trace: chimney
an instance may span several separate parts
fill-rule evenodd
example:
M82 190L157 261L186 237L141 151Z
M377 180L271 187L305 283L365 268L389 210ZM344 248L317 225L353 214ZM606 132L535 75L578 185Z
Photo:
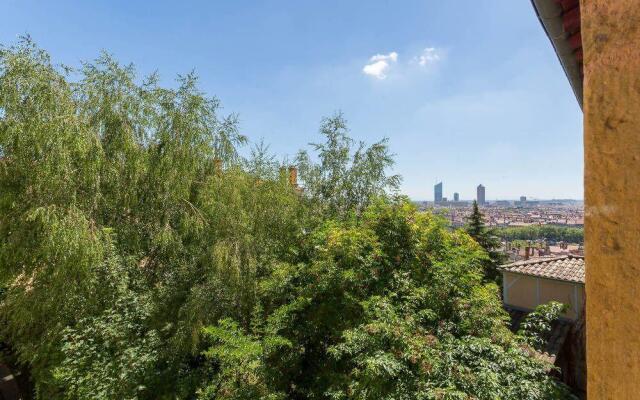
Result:
M293 166L292 166L288 168L289 176L289 182L293 187L297 187L298 186L297 179L297 168Z
M217 158L215 158L214 161L214 170L215 174L220 175L222 172L222 160Z

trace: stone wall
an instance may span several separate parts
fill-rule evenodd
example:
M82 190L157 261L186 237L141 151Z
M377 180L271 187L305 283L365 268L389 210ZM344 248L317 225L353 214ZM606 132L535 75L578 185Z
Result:
M585 240L586 269L588 391L590 399L632 399L640 397L640 0L581 0L582 43L584 52L584 75L585 211Z

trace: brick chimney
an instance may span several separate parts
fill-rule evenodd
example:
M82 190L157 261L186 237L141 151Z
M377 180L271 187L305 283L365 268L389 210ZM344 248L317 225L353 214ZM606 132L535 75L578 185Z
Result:
M222 172L222 168L223 164L221 159L215 158L214 161L214 170L215 174L220 175Z
M288 168L289 176L289 183L294 187L298 187L297 178L297 168L293 166L291 166Z

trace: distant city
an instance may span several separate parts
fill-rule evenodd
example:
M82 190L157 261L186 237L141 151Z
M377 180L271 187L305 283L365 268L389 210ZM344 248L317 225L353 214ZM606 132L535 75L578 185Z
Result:
M567 199L555 200L530 200L524 195L517 200L500 200L486 201L487 188L483 184L479 184L476 188L476 201L482 209L487 225L495 227L509 227L539 225L560 225L582 227L584 223L584 212L583 201ZM452 201L443 196L444 190L443 182L438 182L434 187L434 201L419 201L415 203L422 209L429 209L439 214L445 215L453 227L463 226L466 222L466 218L471 212L471 205L474 200L461 200L458 192L454 192Z
M434 187L434 201L415 201L421 210L430 211L447 219L453 228L459 228L465 226L472 211L471 205L475 199L481 208L487 226L498 229L530 229L514 236L532 237L528 240L516 240L500 236L501 248L508 260L517 261L534 256L584 255L582 232L584 224L584 206L582 200L563 199L543 200L529 200L524 194L516 200L486 200L487 187L480 183L476 188L476 198L472 200L461 200L458 192L454 192L451 200L443 195L444 191L443 182L438 182ZM531 229L546 229L540 232Z
M454 192L452 198L443 196L444 190L444 183L441 181L434 185L434 201L416 201L418 204L435 206L452 207L460 206L465 207L470 206L474 200L481 206L523 206L534 207L541 204L551 205L556 204L556 205L563 204L579 205L583 204L583 200L569 199L531 199L524 195L521 196L517 199L507 199L487 200L486 193L486 188L483 184L479 184L476 188L476 198L469 200L470 199L461 200L458 192Z

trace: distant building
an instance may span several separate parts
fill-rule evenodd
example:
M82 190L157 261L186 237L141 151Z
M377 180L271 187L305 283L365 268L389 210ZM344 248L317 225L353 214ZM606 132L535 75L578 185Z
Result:
M455 192L457 193L454 193L454 201L457 202L459 201L459 193Z
M434 186L434 201L435 203L439 203L442 202L443 198L443 184L441 181Z
M443 203L448 201L447 197L443 197L442 200Z
M520 196L520 202L523 203L527 201L527 200L526 196Z
M481 183L477 188L477 203L480 205L484 205L485 203L485 188Z

